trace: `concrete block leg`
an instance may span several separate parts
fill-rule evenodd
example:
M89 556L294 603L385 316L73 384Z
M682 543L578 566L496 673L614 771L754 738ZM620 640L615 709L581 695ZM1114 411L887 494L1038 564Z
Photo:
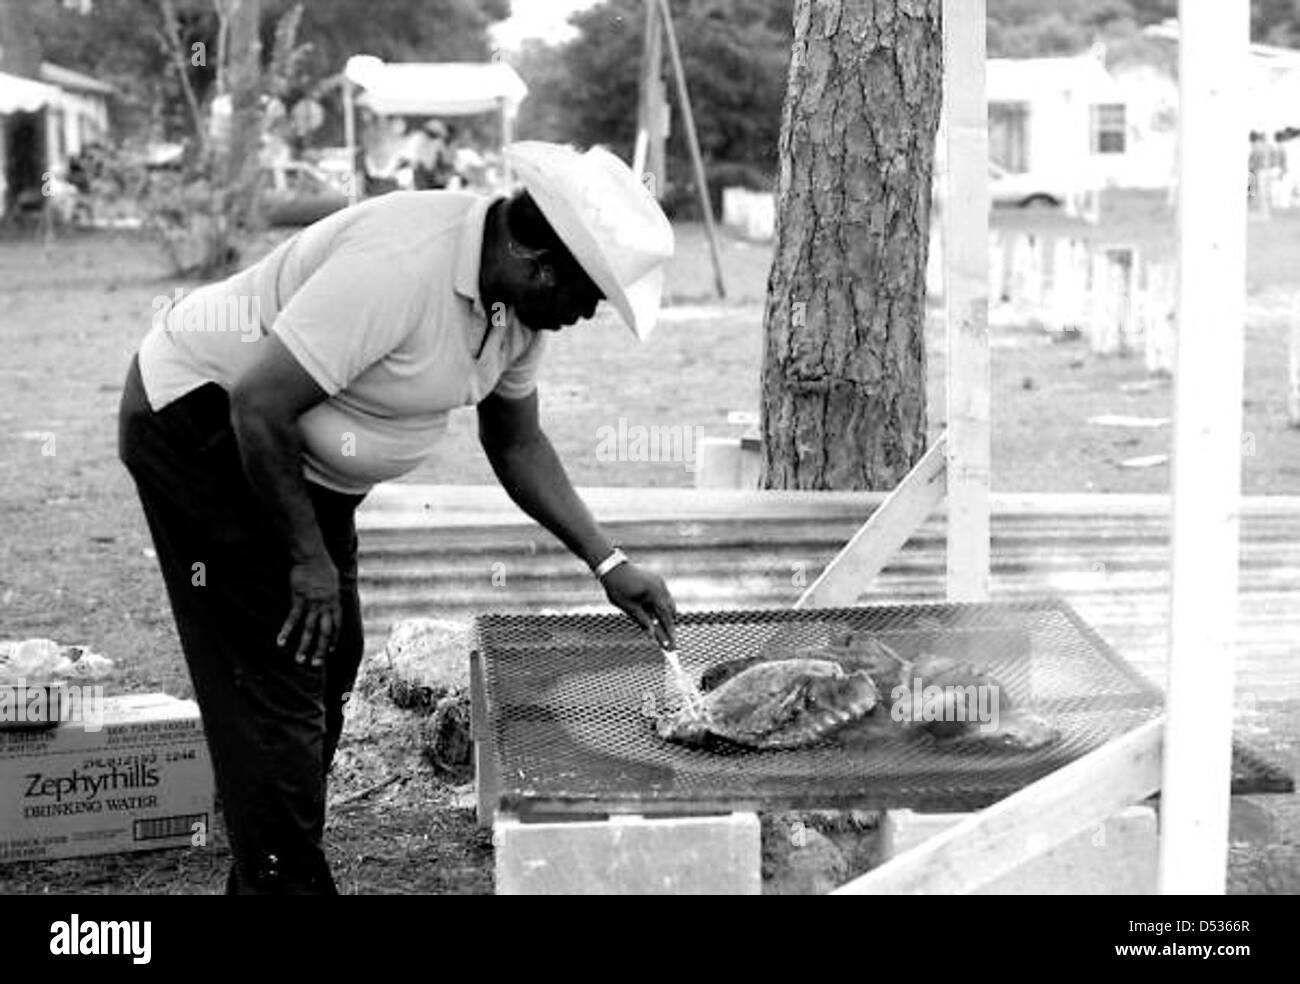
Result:
M1127 809L1029 861L986 886L975 894L1007 895L1022 894L1068 894L1093 895L1155 894L1157 886L1158 826L1155 809L1140 804ZM905 810L887 811L881 830L881 860L892 858L964 820L969 814L926 814ZM1033 831L1026 833L1026 854L1032 849Z
M761 895L760 827L756 813L738 813L723 816L654 818L638 816L618 816L596 821L526 823L501 815L493 826L498 895L555 894L722 894Z
M696 451L697 456L695 478L695 485L699 488L742 488L742 451L739 439L704 437L697 442Z

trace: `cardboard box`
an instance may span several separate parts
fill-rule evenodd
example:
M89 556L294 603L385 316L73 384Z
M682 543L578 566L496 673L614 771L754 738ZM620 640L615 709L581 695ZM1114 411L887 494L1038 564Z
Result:
M158 693L104 698L102 728L87 728L77 722L65 722L50 730L0 731L0 862L71 857L204 844L212 837L214 790L210 763L197 704Z

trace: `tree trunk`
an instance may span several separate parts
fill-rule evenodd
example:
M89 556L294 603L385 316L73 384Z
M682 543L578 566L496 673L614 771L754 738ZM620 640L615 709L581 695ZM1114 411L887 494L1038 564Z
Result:
M163 54L171 63L189 109L197 143L203 155L207 154L208 136L205 119L188 73L187 49L182 38L173 0L159 0L162 26L155 29Z
M223 68L229 73L224 83L231 100L230 132L223 169L228 201L225 217L232 227L232 233L249 225L255 205L262 127L260 99L262 93L260 25L260 0L232 0L225 41L230 45L228 51L222 51Z
M924 326L932 164L942 97L941 0L796 0L794 41L780 139L776 251L768 284L763 375L763 487L778 489L891 489L924 453L927 431Z

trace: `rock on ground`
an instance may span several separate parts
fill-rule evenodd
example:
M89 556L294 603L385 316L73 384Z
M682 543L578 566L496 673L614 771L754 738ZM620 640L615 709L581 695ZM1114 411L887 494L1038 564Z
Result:
M443 619L420 618L399 622L391 631L383 651L373 661L386 681L390 698L401 708L432 712L442 698L457 692L467 692L469 687L469 655L471 646L472 626L467 622Z
M763 893L767 895L814 895L827 894L868 869L875 854L877 815L863 812L805 811L761 815Z
M473 743L471 735L471 716L469 695L462 691L443 697L430 715L421 721L422 753L438 774L454 783L463 783L473 778Z
M395 625L382 650L366 659L358 676L353 698L367 704L381 704L396 713L406 711L417 740L420 756L441 782L462 783L473 778L473 765L468 667L472 628L469 623L436 619L410 619Z

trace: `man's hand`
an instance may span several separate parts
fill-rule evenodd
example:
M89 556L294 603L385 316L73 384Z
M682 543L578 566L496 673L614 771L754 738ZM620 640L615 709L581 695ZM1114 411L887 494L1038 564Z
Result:
M559 538L573 554L593 568L611 555L612 545L576 493L551 444L539 427L537 392L533 392L524 397L511 400L492 393L478 404L480 441L501 484L521 508ZM663 644L675 648L675 603L662 579L629 563L620 563L600 578L610 601Z
M677 614L675 603L664 581L656 575L629 563L618 564L601 579L608 599L651 634L663 647L676 649L675 624Z
M327 555L294 564L290 573L292 599L290 612L278 636L277 645L283 648L292 638L295 632L300 631L295 661L302 664L309 656L312 668L322 666L325 655L333 650L342 624L342 611L337 570Z
M274 333L267 338L260 355L231 388L231 424L235 432L246 477L282 535L292 564L290 574L291 608L277 638L277 646L286 648L298 632L296 659L299 664L310 658L313 666L319 666L335 642L342 622L338 574L328 555L303 477L301 437L297 421L302 414L327 398L325 393Z

